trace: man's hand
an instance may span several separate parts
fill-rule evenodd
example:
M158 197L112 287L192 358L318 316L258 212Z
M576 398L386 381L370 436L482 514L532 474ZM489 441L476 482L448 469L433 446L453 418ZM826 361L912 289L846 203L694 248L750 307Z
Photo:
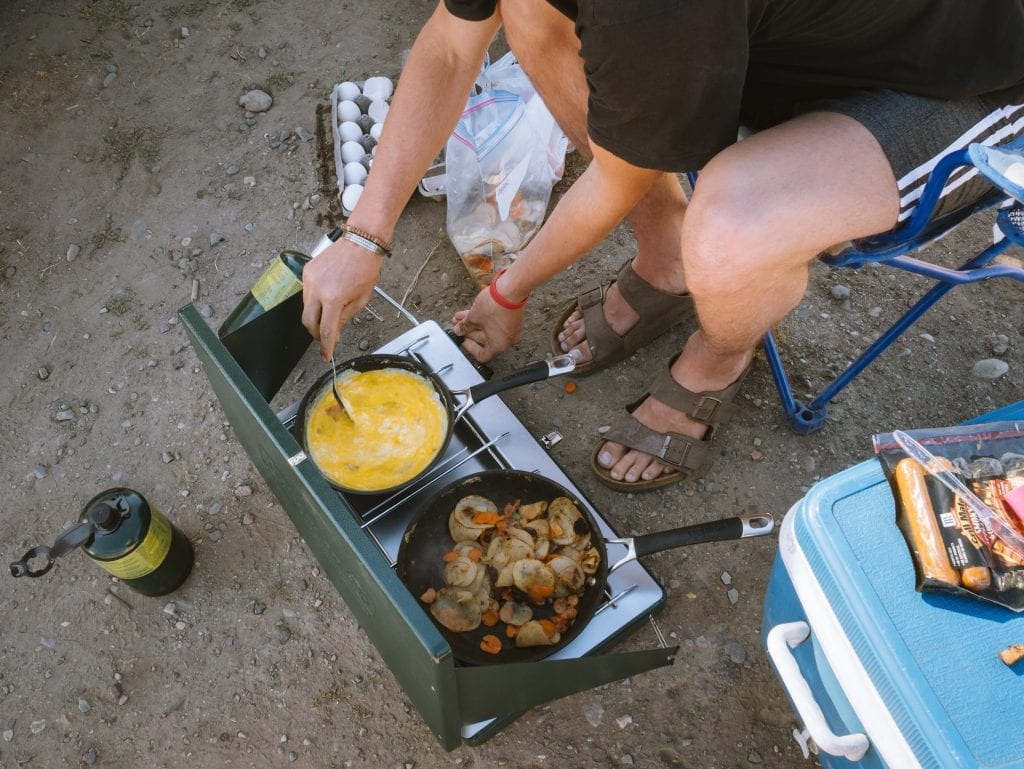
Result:
M462 348L481 363L488 362L502 353L519 340L521 333L524 311L506 309L496 304L489 294L488 288L479 293L470 309L457 312L453 317L454 331L465 338Z
M339 240L318 255L303 269L303 304L302 323L313 337L320 341L321 358L326 362L330 360L343 328L367 303L380 276L382 257L344 240Z

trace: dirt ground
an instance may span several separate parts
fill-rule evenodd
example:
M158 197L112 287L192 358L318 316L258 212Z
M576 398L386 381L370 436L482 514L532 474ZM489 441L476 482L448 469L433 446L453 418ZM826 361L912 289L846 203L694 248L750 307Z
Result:
M76 767L380 767L384 768L621 766L717 769L794 766L804 762L790 734L796 720L760 646L759 624L776 538L707 545L652 557L646 562L668 592L657 625L681 653L673 666L533 709L483 745L443 752L236 441L175 315L192 298L213 328L220 324L272 256L284 248L308 249L337 218L337 195L321 172L317 122L335 82L394 74L432 3L412 0L271 3L264 0L132 3L121 0L0 4L0 352L2 356L0 474L7 492L0 548L7 562L54 538L96 491L123 484L141 490L195 542L197 564L184 588L165 598L147 598L113 582L81 553L68 554L45 578L0 582L0 769ZM742 395L743 414L721 434L722 453L708 476L645 496L619 496L595 482L587 462L599 429L643 388L684 337L681 328L622 365L583 380L571 396L558 384L513 391L505 399L537 436L557 429L565 438L552 452L584 492L626 534L751 511L782 515L813 483L869 456L873 432L952 424L1022 397L1020 288L985 284L955 291L836 401L827 428L803 438L785 428L765 362L759 359ZM816 267L805 303L778 329L801 392L821 383L917 295L916 281L880 269L851 273ZM420 317L445 323L474 296L473 286L444 233L444 203L415 196L403 217L381 285ZM631 253L632 237L623 227L583 262L536 292L522 343L494 366L503 372L546 352L549 327L566 296L605 278ZM366 312L341 340L348 351L374 348L406 329L391 311L380 322ZM934 247L941 261L988 236L987 222ZM255 86L273 95L273 107L247 121L238 98ZM992 381L973 375L975 361L1005 359L1010 371ZM656 646L655 633L645 625L619 646L630 650ZM318 374L320 362L311 354L299 365Z

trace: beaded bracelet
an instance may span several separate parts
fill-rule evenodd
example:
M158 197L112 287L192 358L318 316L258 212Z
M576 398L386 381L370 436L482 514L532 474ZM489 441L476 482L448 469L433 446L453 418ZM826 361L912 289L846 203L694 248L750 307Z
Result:
M387 257L391 257L391 244L376 236L368 232L346 224L343 228L341 237L374 253Z
M489 294L492 300L500 306L509 310L518 310L523 308L529 299L529 294L522 300L518 302L511 301L500 294L497 288L497 280L506 272L508 268L503 268L493 277L489 285Z

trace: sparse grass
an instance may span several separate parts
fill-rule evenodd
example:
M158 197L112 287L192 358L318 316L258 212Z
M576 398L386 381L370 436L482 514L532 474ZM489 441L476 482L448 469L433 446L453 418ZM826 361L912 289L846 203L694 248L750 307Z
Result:
M20 71L6 69L0 73L0 96L7 108L14 112L23 112L44 107L54 103L68 102L74 96L75 90L74 86L81 74L81 62L63 53L40 54L33 51Z
M133 6L124 0L88 0L79 6L78 11L80 17L96 22L101 27L130 27L134 14Z
M319 708L341 699L344 694L344 683L336 681L315 696L312 701L312 707Z
M119 179L123 179L133 163L137 158L146 168L154 165L159 161L162 136L162 132L148 126L123 127L115 123L103 137L104 148L100 159L114 163L119 169Z
M183 18L192 18L201 14L207 8L207 3L196 1L185 5L174 5L170 6L163 11L162 16L167 23L172 23L177 20Z
M282 91L286 89L292 85L292 79L286 73L276 72L270 75L262 86L261 89L274 96L275 90Z
M124 316L136 303L136 299L130 290L125 289L116 292L110 295L105 303L106 309L112 314L118 316Z
M106 218L104 229L96 233L91 237L90 242L91 253L95 253L104 247L110 244L124 242L125 237L121 230L113 225L112 221L112 217L108 214Z

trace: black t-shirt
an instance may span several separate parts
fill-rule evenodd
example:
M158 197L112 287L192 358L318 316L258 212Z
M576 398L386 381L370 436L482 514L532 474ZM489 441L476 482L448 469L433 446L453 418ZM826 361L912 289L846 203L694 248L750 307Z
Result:
M1024 85L1024 0L577 0L548 0L575 22L590 92L588 130L596 143L632 164L669 171L695 170L734 140L741 121L761 128L791 117L801 104L862 89L887 89L946 99L991 93ZM495 0L444 0L449 11L465 19L483 19L494 13Z

